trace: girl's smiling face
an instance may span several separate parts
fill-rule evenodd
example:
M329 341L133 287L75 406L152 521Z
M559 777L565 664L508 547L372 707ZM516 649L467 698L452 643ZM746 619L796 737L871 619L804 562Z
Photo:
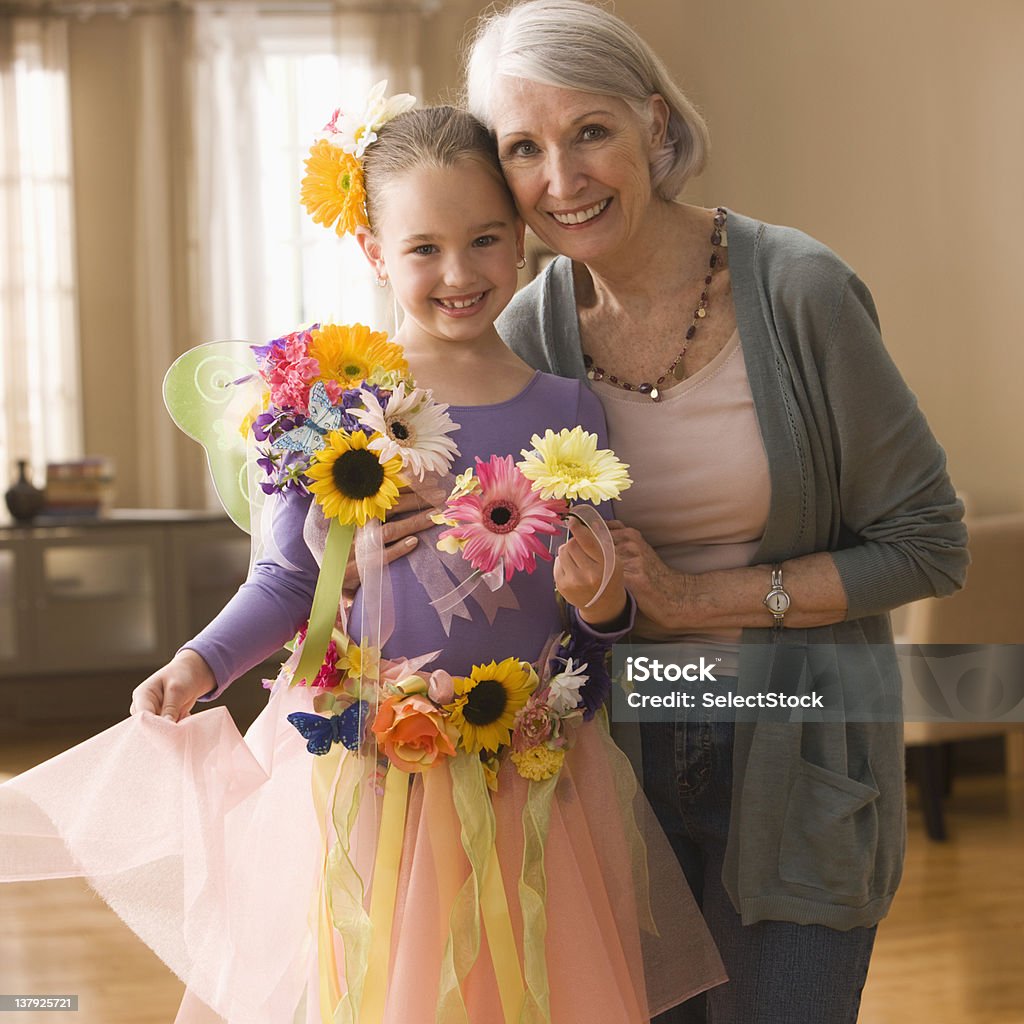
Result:
M511 299L517 286L517 262L522 252L524 228L506 189L493 172L473 158L464 158L451 167L417 166L389 180L379 203L380 213L375 234L362 229L357 236L365 254L380 275L388 276L406 318L400 331L405 344L419 340L469 342L493 331L493 322Z

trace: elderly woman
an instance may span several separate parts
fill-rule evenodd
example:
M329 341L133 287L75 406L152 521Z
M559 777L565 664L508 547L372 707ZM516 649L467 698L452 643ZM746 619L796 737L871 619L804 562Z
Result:
M493 131L504 171L524 220L558 258L517 296L498 325L508 344L536 368L588 380L606 410L613 447L631 466L635 484L621 502L612 535L640 610L634 640L691 641L714 653L740 693L755 694L801 676L815 650L834 652L828 671L845 691L891 692L899 684L888 611L921 596L948 594L962 584L967 562L961 506L946 474L944 455L882 343L869 290L833 252L797 230L768 225L723 208L708 210L675 201L686 181L703 168L709 143L706 126L647 44L618 18L581 0L533 0L485 19L468 56L468 105ZM645 788L699 899L732 980L658 1020L751 1024L838 1024L856 1019L877 923L887 911L900 877L904 839L902 731L898 722L732 722L693 712L677 720L641 726Z

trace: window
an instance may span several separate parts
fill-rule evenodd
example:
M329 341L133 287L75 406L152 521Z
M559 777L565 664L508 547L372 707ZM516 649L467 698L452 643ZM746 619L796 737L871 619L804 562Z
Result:
M313 222L298 200L308 148L337 106L357 106L373 84L369 62L342 61L333 53L323 52L324 36L316 40L273 33L264 41L266 88L260 102L261 154L265 169L262 194L266 223L266 291L269 320L284 325L323 319L373 323L375 316L372 274L353 239L343 239Z
M207 340L228 337L260 342L312 321L363 322L380 326L379 298L372 274L355 242L313 223L298 200L308 149L337 106L360 107L375 79L368 46L351 37L340 43L329 16L313 14L233 14L229 10L197 14L197 51L201 57L195 97L197 132L197 232L201 325Z
M66 27L62 21L15 17L3 39L10 48L0 56L0 105L6 113L0 134L0 219L4 224L0 255L0 465L8 470L16 459L26 458L34 465L37 486L45 463L79 456L82 444L70 158L69 96Z

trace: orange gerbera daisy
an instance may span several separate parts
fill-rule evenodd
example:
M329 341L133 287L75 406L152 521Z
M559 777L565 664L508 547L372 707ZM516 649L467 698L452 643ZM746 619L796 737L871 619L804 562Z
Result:
M366 196L361 162L356 157L322 139L310 148L310 155L305 161L307 173L302 181L301 201L315 222L329 228L333 225L339 237L354 232L357 226L368 226L365 204Z
M366 325L356 324L349 326L326 324L312 331L308 355L317 361L319 366L319 379L337 381L343 389L358 387L362 382L370 379L376 370L393 371L406 375L409 369L400 345L388 341L385 332L372 332Z

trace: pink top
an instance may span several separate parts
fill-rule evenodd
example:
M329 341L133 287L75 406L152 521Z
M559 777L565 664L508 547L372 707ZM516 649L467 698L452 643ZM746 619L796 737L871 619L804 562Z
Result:
M687 379L671 387L657 403L643 395L625 391L601 380L591 385L605 409L610 446L630 467L632 486L615 505L615 517L638 530L670 568L691 574L750 565L767 524L770 496L768 462L755 411L738 329L710 363ZM696 636L650 635L652 640L693 640L716 649L734 666L741 630L736 628Z

